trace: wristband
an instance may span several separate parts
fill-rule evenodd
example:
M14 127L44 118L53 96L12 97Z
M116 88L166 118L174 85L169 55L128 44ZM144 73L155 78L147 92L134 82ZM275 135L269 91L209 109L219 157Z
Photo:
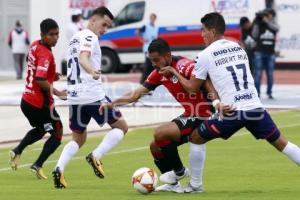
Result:
M216 107L220 102L220 100L218 99L216 99L212 101L212 104L215 109Z

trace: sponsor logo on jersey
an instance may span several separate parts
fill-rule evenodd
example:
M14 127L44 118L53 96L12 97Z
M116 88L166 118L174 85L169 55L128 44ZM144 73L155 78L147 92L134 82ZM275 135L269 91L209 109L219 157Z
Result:
M47 60L45 60L44 62L44 66L47 70L49 66L49 61Z
M90 42L92 41L92 36L87 36L85 39Z
M171 79L174 84L176 84L178 81L178 79L174 74Z
M91 48L92 45L88 43L83 44L84 47Z
M77 97L78 95L77 91L73 90L69 92L70 96L73 97Z
M71 46L75 44L79 44L79 40L76 38L74 38L74 39L70 41L69 46Z
M231 47L224 49L219 50L212 52L212 53L214 57L220 56L226 54L230 54L244 50L242 48L238 46L233 46L235 47Z
M234 96L234 102L238 102L242 100L249 100L253 98L254 94L253 92L246 92L248 93L241 94Z

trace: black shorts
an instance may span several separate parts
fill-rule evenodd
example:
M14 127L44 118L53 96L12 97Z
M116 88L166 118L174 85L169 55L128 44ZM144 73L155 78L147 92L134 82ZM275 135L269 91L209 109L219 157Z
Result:
M70 105L69 108L69 115L70 113L69 120L70 124L69 125L71 130L75 132L81 133L86 130L87 126L92 118L101 126L102 126L106 123L111 124L115 123L122 115L120 111L116 108L108 109L102 114L99 113L99 107L104 103L111 102L111 101L107 96L103 99L92 103L79 105Z
M22 99L21 104L21 110L28 120L31 126L37 128L46 133L47 132L51 133L56 131L57 129L62 128L62 121L61 123L60 117L54 108L50 111L49 107L38 108L26 102L26 101Z
M195 128L196 129L206 118L201 117L193 116L186 117L182 115L181 115L171 121L173 122L177 125L180 130L181 134L181 141L177 144L180 145L189 141L189 137Z

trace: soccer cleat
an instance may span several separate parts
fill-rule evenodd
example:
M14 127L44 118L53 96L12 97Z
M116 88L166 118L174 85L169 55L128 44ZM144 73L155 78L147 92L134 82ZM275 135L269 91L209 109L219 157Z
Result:
M180 176L176 175L174 171L173 170L165 173L161 175L160 174L159 180L164 183L169 184L175 184L180 180L186 177L190 176L190 173L188 169L186 167L184 173L184 174Z
M20 158L20 154L16 154L13 150L10 150L9 153L10 159L9 163L12 169L13 170L17 170L18 164L18 162Z
M160 186L156 187L155 192L170 192L183 193L183 189L180 184L180 182L178 182L174 184L164 184Z
M30 171L35 174L38 179L48 179L48 178L44 173L42 169L42 167L38 167L37 165L33 164L32 166L31 164Z
M188 185L184 187L183 188L183 193L199 193L203 192L202 187L202 186L197 187L193 187L189 182Z
M54 187L58 189L62 189L67 187L67 183L66 182L63 174L60 170L59 167L56 167L54 171L52 172L54 183Z
M102 163L95 158L92 154L93 153L89 153L86 157L86 160L92 167L96 176L100 178L104 178L104 171L102 167Z

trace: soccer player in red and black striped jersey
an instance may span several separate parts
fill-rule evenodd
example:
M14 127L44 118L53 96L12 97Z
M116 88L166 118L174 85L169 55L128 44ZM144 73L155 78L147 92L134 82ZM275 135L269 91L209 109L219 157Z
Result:
M57 23L52 19L45 19L40 23L41 39L33 42L30 47L27 57L27 73L25 86L25 90L22 96L21 105L21 110L33 128L30 130L16 147L10 151L10 163L13 170L17 170L18 161L24 149L28 146L43 138L46 133L50 133L50 136L46 142L37 160L31 165L30 169L39 179L47 179L42 170L42 166L47 159L57 148L60 145L63 133L62 123L58 114L55 109L53 95L55 95L64 100L66 96L66 91L60 91L53 88L53 82L59 79L58 73L56 73L56 67L54 57L52 53L51 48L55 46L59 37L59 28Z
M150 148L156 165L162 174L169 171L173 171L176 175L178 179L171 183L160 186L155 190L160 191L171 191L180 192L180 185L177 180L181 179L191 174L191 183L193 186L195 191L200 192L202 191L202 173L205 157L205 146L190 143L190 162L195 162L197 166L189 170L184 167L179 156L177 148L180 145L189 141L189 136L194 129L201 124L204 119L208 118L211 114L210 107L206 97L200 89L197 93L190 94L184 89L176 77L169 73L164 73L163 70L166 67L171 67L189 80L195 65L195 61L182 57L172 56L168 43L162 39L154 39L151 43L148 49L150 60L155 68L144 83L136 89L115 100L100 107L100 111L116 106L123 105L137 101L139 98L153 90L159 85L163 85L182 106L184 109L184 113L171 121L158 127L155 131L154 136L154 141L151 143ZM205 87L207 91L215 93L214 89L208 81Z

